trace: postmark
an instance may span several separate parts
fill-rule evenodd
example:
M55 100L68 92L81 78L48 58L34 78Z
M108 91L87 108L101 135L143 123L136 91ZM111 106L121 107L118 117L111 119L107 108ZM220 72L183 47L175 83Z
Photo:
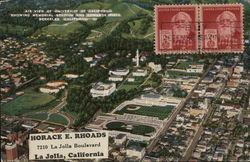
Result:
M201 49L201 53L240 53L244 51L243 25L243 6L240 4L218 5L200 5L200 19Z
M171 54L184 53L182 54L189 53L198 53L198 9L197 5L161 5L159 6L155 6L155 54Z

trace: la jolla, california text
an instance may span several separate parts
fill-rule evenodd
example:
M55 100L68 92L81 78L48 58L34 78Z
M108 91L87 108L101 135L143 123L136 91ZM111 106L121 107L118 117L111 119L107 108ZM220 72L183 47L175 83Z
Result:
M41 155L37 154L34 154L34 159L36 160L49 159L72 159L97 157L101 157L105 154L102 152L97 150L92 152L83 152L85 151L77 152L69 152L66 154L59 153L60 152L59 150L65 149L69 149L72 151L71 149L78 148L91 148L89 147L96 148L101 147L101 142L95 140L93 139L103 138L107 137L107 136L106 132L86 132L82 133L78 132L80 133L68 133L52 134L54 133L48 134L40 134L30 135L30 141L39 141L39 144L34 148L37 150L51 150L51 151L46 154ZM84 140L81 142L73 142L65 143L65 141L69 140L71 141L75 139L87 139L89 140ZM44 141L56 141L58 142L48 144ZM54 149L57 152L53 152Z
M35 154L35 160L51 159L74 159L87 158L91 158L91 157L93 158L100 157L104 156L104 153L102 152L97 151L97 152L88 153L84 152L68 153L66 157L65 155L58 153L46 154L46 156L40 155Z

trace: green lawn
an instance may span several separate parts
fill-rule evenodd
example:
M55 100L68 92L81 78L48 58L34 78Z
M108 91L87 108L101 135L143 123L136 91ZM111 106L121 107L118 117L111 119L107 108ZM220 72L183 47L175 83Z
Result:
M1 110L2 113L9 115L20 115L25 113L34 112L51 108L59 102L53 101L54 99L55 101L55 96L38 92L35 91L35 88L28 88L24 90L24 95L20 96L17 98L11 101L6 104L2 105Z
M48 114L46 113L40 113L36 114L27 115L24 117L28 118L42 120L46 120L48 116Z
M123 89L127 91L128 91L135 88L139 86L140 85L134 84L124 83L119 89L119 90L123 90Z
M30 27L17 25L3 24L1 24L0 29L0 30L4 30L2 31L6 32L19 35L29 32L31 29Z
M155 82L150 79L148 80L147 81L144 85L147 86L153 87L157 87L161 84L156 82Z
M190 64L189 62L179 62L178 64L174 66L174 68L181 69L187 69Z
M114 112L117 114L125 114L123 113L133 114L149 116L157 117L161 120L165 119L170 114L174 107L173 106L163 107L158 107L154 106L150 107L140 106L140 109L136 110L127 110L127 108L131 106L136 106L134 105L130 105L125 107L121 110Z
M50 115L50 117L48 121L51 122L60 124L65 125L69 124L68 123L68 121L62 116L58 114L54 114Z
M59 124L66 125L68 124L68 121L62 116L58 114L51 114L49 120L46 121L50 122L57 123ZM38 113L36 114L32 114L24 116L27 118L42 120L46 120L48 118L48 114L46 113Z
M40 31L40 29L36 31L37 32L33 35L36 36L37 36L42 33L42 34L49 35L55 35L64 37L70 34L70 33L74 33L74 31L75 31L83 26L83 25L78 22L73 22L66 26L49 26L43 27ZM65 22L64 24L65 24L69 22Z
M122 122L112 122L110 123L109 123L105 126L109 129L107 130L114 130L126 132L131 132L129 133L135 134L147 136L150 136L147 134L154 132L155 130L156 129L150 126L142 125L132 125L132 129L127 129L126 126L128 125Z
M106 0L102 2L97 1L93 2L85 3L76 7L72 9L77 10L99 9L112 10L112 13L118 13L122 16L120 17L107 17L107 21L104 25L97 28L91 32L87 39L93 41L99 41L106 37L106 36L110 34L111 30L114 31L115 27L119 25L121 21L136 17L139 15L146 14L151 14L152 16L152 12L148 10L144 9L140 9L140 8L133 4L127 3L120 1L108 0ZM83 25L78 22L73 22L75 23L72 23L67 26L56 26L52 27L52 26L48 27L48 26L41 29L38 29L34 35L36 36L42 34L56 35L59 36L64 37L80 28ZM136 37L139 38L144 38L144 36L148 36L144 39L148 39L153 40L153 27L153 22L151 22L148 30L146 34L142 34L138 33L140 32L139 28L141 25L141 20L133 20L135 25L129 24L131 26L131 30ZM58 21L60 22L55 22L51 23L51 25L64 24L69 23L71 22L66 22ZM86 22L90 25L95 23L95 21L88 21ZM128 34L123 37L131 37L133 36Z
M110 122L112 123L108 123L106 126L108 129L113 130L117 130L121 128L123 128L121 127L126 125L126 124L122 122Z
M169 70L166 72L170 75L179 76L196 76L200 77L202 75L199 73L192 73L177 71Z
M135 77L135 81L134 82L130 82L126 81L122 86L120 86L118 90L122 90L123 89L127 91L131 90L132 89L136 88L141 84L142 84L145 78L143 77Z
M190 64L191 65L194 65L198 63L195 62L179 62L178 64L174 66L174 68L179 69L184 69L184 70L188 68Z
M145 135L151 133L155 131L155 128L149 126L143 125L137 125L133 127L132 132L134 134Z
M137 37L135 38L146 39L153 40L154 34L153 23L150 23L148 27L147 32L145 34L141 34L141 26L143 25L142 23L143 19L139 19L139 20L130 21L129 23L130 29L131 27L131 31L133 35L133 36ZM131 37L131 34L123 34L124 37L127 38Z
M68 110L65 106L62 110L63 112L70 116L74 119L77 119L79 114L75 112Z

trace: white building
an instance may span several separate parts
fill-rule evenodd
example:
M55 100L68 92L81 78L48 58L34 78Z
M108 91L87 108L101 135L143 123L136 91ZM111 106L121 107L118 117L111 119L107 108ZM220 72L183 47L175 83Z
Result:
M115 75L111 75L108 79L109 81L113 81L118 82L123 80L123 77L121 76Z
M121 144L125 143L126 139L127 139L125 134L119 134L116 136L114 141L116 145L123 145Z
M210 103L210 102L209 98L206 98L202 101L204 102L200 102L199 101L198 106L203 109L207 109Z
M237 109L235 110L240 109L240 105L233 104L227 103L223 103L225 104L220 105L220 109L228 110Z
M179 105L181 103L182 99L177 98L173 97L166 97L156 94L145 94L141 96L141 98L134 99L134 101L138 103L139 104L145 104L149 106L175 106L175 107Z
M142 115L130 114L125 113L122 115L117 115L116 118L117 120L121 120L130 122L134 122L138 123L136 122L147 124L153 125L152 124L159 126L163 124L163 121L158 118L159 117L146 116Z
M94 60L96 61L94 61L90 63L90 67L93 67L97 65L98 61Z
M239 73L243 72L244 70L243 66L237 66L234 68L234 72Z
M71 79L78 78L80 76L78 74L70 73L63 75L67 78Z
M57 93L61 90L59 88L53 87L42 87L38 90L40 90L40 92L45 93Z
M128 77L128 82L134 82L135 80L135 78L130 77L129 79Z
M215 97L217 93L217 89L213 88L209 88L205 91L207 92L203 95L206 97Z
M93 61L93 57L84 57L84 59L86 62L90 62Z
M156 64L153 62L149 62L148 66L153 69L153 71L157 73L158 72L162 70L161 64Z
M121 76L125 76L129 73L129 69L128 69L116 68L118 69L110 70L109 73L111 75L116 75Z
M105 84L101 82L97 83L92 87L92 89L90 91L90 92L93 98L94 97L103 97L111 95L116 89L116 85L115 83L109 84Z
M24 120L24 124L23 122L21 126L27 129L32 129L38 125L40 123L29 120L26 120L25 122Z
M139 77L143 77L147 75L147 70L142 69L138 69L132 72L133 77L134 76Z
M68 83L64 81L50 81L46 84L48 85L46 86L55 87L62 85L68 85Z
M137 146L130 146L132 147L128 147L127 150L127 156L130 157L135 157L139 159L142 159L145 153L145 148L144 148Z
M200 64L198 65L189 65L189 66L186 70L187 72L192 73L202 73L203 71L204 65Z

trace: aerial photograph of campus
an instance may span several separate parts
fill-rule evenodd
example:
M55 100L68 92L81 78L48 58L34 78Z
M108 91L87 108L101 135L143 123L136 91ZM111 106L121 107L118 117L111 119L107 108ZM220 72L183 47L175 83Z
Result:
M179 162L222 161L227 162L250 161L250 4L250 0L69 0L0 0L0 64L1 162L7 162L46 161L29 159L29 134L46 133L93 132L108 131L108 158L102 159L57 159L49 161L106 161ZM169 39L158 38L157 34L169 33L168 23L157 25L158 21L167 21L168 15L160 12L171 12L169 10L160 11L164 6L194 6L194 14L199 14L196 21L192 18L191 10L172 14L169 20L187 23L195 22L191 33L197 41L189 40L177 40L185 38L185 33L179 28L182 24L172 25L173 33ZM236 29L231 29L236 36L228 38L226 28L208 29L211 25L204 23L212 20L213 13L217 14L215 4L220 4L220 10L226 5L224 12L217 17L216 21L228 21L223 19L229 16ZM201 43L207 33L218 38L218 45L213 44L214 37L204 43ZM228 8L235 5L242 8L242 12L238 9L232 11ZM212 14L206 15L210 6L215 6ZM70 16L72 12L79 12L75 19ZM166 16L164 20L156 16L160 15ZM226 49L220 52L212 49ZM157 26L162 29L157 33ZM236 40L241 33L240 41ZM41 15L46 13L47 18ZM193 51L189 50L194 47Z

